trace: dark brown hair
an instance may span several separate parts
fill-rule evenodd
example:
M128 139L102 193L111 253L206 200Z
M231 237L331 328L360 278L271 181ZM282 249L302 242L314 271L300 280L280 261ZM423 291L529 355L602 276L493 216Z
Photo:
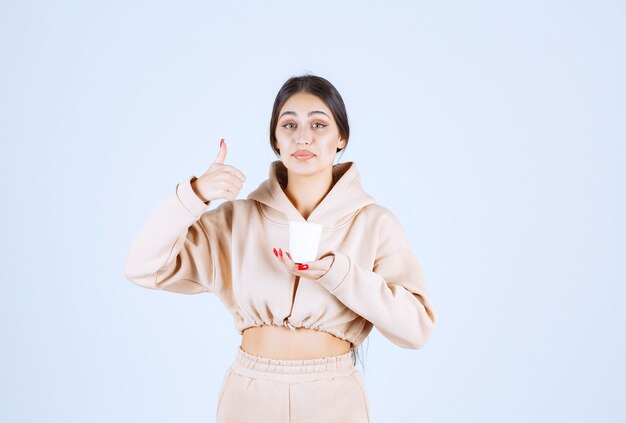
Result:
M271 116L270 125L270 146L276 155L281 156L275 146L277 142L275 134L278 121L278 115L282 107L291 96L297 93L306 92L314 95L320 98L330 110L337 125L340 135L345 141L345 147L337 149L337 152L344 150L348 144L350 130L345 105L341 96L337 89L325 78L307 73L300 76L294 76L288 79L280 89L275 99Z

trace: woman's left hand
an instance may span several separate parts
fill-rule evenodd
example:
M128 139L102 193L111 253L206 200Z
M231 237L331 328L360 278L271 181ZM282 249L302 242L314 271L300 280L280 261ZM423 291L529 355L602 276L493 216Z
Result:
M309 279L315 280L321 277L328 272L334 261L334 254L327 256L315 261L300 264L294 262L290 254L286 251L274 248L273 251L278 260L283 264L288 271L294 275Z

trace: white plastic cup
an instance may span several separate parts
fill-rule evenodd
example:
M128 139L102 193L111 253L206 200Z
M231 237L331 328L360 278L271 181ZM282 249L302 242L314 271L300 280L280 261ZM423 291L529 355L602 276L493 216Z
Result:
M318 251L323 227L322 224L306 222L307 221L289 221L289 252L294 262L299 263L303 263L317 260Z

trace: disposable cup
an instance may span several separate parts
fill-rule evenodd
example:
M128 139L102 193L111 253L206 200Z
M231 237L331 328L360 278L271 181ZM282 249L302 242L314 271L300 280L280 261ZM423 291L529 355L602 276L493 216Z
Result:
M316 223L301 221L289 221L289 251L292 258L296 263L303 263L317 260L318 252L323 225Z

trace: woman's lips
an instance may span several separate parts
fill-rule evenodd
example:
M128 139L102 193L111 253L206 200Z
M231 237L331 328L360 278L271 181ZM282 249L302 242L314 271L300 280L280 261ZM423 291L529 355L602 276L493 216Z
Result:
M315 156L314 154L310 153L296 153L293 155L296 159L301 160L307 160Z

